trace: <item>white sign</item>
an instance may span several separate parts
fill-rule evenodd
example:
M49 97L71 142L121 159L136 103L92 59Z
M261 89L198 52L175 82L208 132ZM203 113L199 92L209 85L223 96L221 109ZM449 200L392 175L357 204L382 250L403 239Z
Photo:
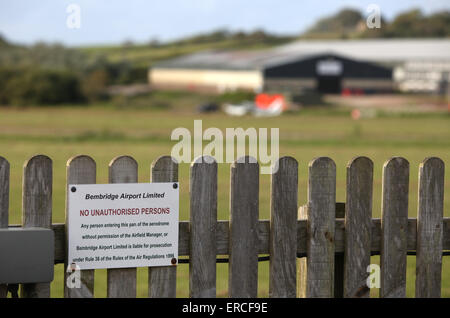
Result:
M340 61L332 60L322 60L317 62L316 67L316 71L318 75L332 76L336 76L341 75L343 70L343 66L341 62Z
M117 268L159 266L171 266L177 264L178 254L179 187L178 183L137 183L69 185L68 190L68 263L78 265L80 269Z

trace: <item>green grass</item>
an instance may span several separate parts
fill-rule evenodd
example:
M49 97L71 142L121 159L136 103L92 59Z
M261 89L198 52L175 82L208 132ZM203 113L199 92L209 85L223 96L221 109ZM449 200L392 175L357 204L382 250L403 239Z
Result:
M134 157L139 162L139 182L149 181L151 161L162 155L169 154L175 142L170 140L171 131L178 127L185 127L193 131L193 119L203 119L203 128L218 127L224 132L226 127L276 127L280 128L280 155L291 155L299 161L299 206L306 203L308 162L318 156L330 156L337 164L337 202L345 202L346 165L354 156L369 156L374 163L373 217L380 217L382 170L383 163L392 156L404 156L410 163L410 188L409 217L416 217L417 206L418 166L426 156L439 156L448 166L450 162L450 117L444 114L422 117L418 116L394 117L386 116L356 121L351 120L348 110L328 112L324 110L315 111L310 110L287 114L275 118L229 117L221 113L207 115L197 114L193 110L196 103L209 96L195 97L181 94L161 99L170 100L168 109L152 108L151 100L144 108L145 101L135 107L131 104L121 108L113 103L94 107L27 108L23 109L0 108L0 155L8 159L11 167L10 224L21 223L21 195L23 163L35 154L46 154L53 159L53 223L64 222L65 190L65 168L68 158L78 154L88 154L97 161L97 183L107 183L108 163L116 156L126 154ZM228 219L229 185L229 164L220 164L218 180L218 219ZM189 164L182 163L180 167L180 218L186 221L189 217ZM260 181L260 219L267 219L269 215L270 176L262 175ZM188 296L188 265L180 264L178 268L177 296ZM218 264L217 292L219 296L227 296L227 264ZM259 264L259 296L268 296L268 261ZM443 264L442 296L450 298L450 257L445 257ZM52 286L52 296L61 298L63 287L63 266L58 264ZM414 294L415 266L414 257L408 257L407 295L411 298ZM96 275L96 297L106 297L106 270L97 270ZM138 297L146 297L147 269L138 269ZM446 176L445 185L444 216L450 217L450 179Z

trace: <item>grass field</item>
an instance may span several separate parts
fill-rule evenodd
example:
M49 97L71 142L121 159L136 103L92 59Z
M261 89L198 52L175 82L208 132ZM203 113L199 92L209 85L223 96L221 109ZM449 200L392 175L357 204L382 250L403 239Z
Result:
M21 206L22 168L25 161L35 154L46 154L53 159L53 223L64 222L65 190L65 166L68 159L76 154L88 154L97 161L97 183L107 183L108 162L117 155L132 155L139 163L139 182L149 181L151 161L162 155L169 154L175 142L170 140L171 131L177 127L185 127L193 131L193 119L203 119L203 128L218 127L224 132L226 127L276 127L280 128L280 155L291 155L299 161L299 206L306 203L308 162L318 156L330 156L337 164L337 202L345 202L345 167L354 156L369 156L374 163L373 217L380 217L382 164L392 156L404 156L410 163L410 188L409 217L416 217L417 205L418 165L426 156L437 156L443 159L448 169L450 162L450 117L446 114L435 114L382 116L354 121L350 117L347 109L330 111L325 109L307 110L287 114L274 118L258 118L250 117L232 118L220 113L206 115L196 114L192 109L193 102L187 95L176 100L178 106L167 109L158 107L120 107L109 105L50 108L0 109L0 155L8 159L11 166L10 224L21 223ZM229 164L219 164L219 189L218 212L219 219L228 219L229 179ZM188 183L189 173L189 164L180 164L181 197L180 218L186 221L189 217ZM262 175L260 181L260 219L269 219L269 204L270 176ZM188 265L178 265L177 296L188 296ZM227 264L218 264L217 296L227 296ZM268 261L259 265L259 296L268 296ZM450 298L450 257L445 257L443 264L443 278L442 295ZM407 296L414 297L415 257L408 257ZM62 274L63 266L58 264L52 286L52 296L61 298L63 286ZM99 270L96 274L96 297L106 296L106 270ZM147 285L146 269L138 269L138 297L145 297ZM445 182L444 215L450 217L450 179L447 172ZM372 295L377 296L378 292L373 290Z

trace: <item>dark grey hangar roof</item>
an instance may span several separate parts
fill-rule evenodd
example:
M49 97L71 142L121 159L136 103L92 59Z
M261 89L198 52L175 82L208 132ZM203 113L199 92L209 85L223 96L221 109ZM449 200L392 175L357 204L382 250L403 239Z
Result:
M183 56L155 64L153 68L208 69L247 70L261 70L291 63L295 61L305 60L320 55L331 55L344 57L351 60L373 62L378 64L389 65L415 60L429 60L450 61L450 39L370 39L368 40L306 40L298 41L272 49L249 51L206 51Z

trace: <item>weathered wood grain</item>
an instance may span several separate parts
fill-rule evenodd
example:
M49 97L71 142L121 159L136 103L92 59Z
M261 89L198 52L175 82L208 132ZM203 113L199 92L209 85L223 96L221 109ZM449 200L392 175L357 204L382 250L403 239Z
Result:
M190 169L190 252L189 275L189 289L191 298L211 298L216 297L216 249L217 205L217 164L212 157L200 157L193 162Z
M300 294L308 298L327 297L333 297L334 293L334 268L335 246L334 242L335 230L336 181L336 166L332 159L325 157L319 157L310 162L309 167L308 204L306 209L307 225L307 250L306 269L302 267L303 274L300 280ZM306 215L301 215L302 219Z
M293 157L282 157L275 163L276 171L271 175L271 179L270 241L269 292L269 297L278 298L296 298L296 264L297 260L296 256L297 246L297 218L298 184L298 163Z
M107 298L136 298L136 268L112 268L107 270ZM109 165L109 183L138 183L138 165L135 159L129 156L121 156L113 159Z
M258 242L259 191L259 165L254 158L248 157L238 159L231 166L230 207L230 211L229 266L229 297L234 298L253 298L257 297L258 257L258 252L257 248Z
M9 195L10 183L9 185L10 179L10 166L8 161L4 158L0 156L0 228L7 228L9 224ZM4 298L7 297L7 284L0 284L0 298Z
M419 298L441 297L442 254L443 244L443 210L444 188L444 162L438 158L427 158L420 164L419 171L419 189L418 208L417 231L416 283L415 294Z
M176 266L172 267L149 267L149 297L156 298L176 298ZM178 164L171 156L161 156L152 163L151 170L151 182L178 182Z
M370 296L370 290L367 286L367 268L370 264L370 258L372 215L372 205L373 165L372 161L366 157L357 157L350 162L347 167L347 184L345 222L345 242L344 265L344 298L363 297L365 298Z
M380 297L393 298L402 297L406 297L406 272L407 250L408 209L409 169L409 162L403 158L399 157L393 157L384 164L383 169L382 209L381 230L381 256L380 260L381 276Z
M65 229L67 230L69 222L68 213L68 184L96 184L96 163L91 157L84 155L80 155L71 158L67 161L66 168L66 223L67 225ZM95 270L80 270L80 277L81 283L80 288L68 288L66 283L67 279L67 271L65 270L64 289L64 297L69 298L90 298L94 297L94 278ZM59 235L55 230L55 243L60 239L64 239L64 245L62 249L55 247L55 251L60 250L67 252L67 243L68 232L65 232L64 235ZM65 268L66 270L68 265L68 261L64 255Z
M38 155L33 157L24 164L23 174L22 205L22 227L36 227L51 228L52 222L52 161L49 157L42 155ZM35 283L31 284L22 284L21 293L21 297L32 298L45 298L50 297L50 283Z

